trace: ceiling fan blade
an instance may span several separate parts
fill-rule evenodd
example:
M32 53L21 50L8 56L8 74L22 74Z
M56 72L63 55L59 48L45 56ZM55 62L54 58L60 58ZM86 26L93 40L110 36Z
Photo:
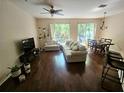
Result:
M49 14L49 12L45 12L43 13L39 13L42 14Z
M62 14L58 12L54 14L60 15L63 16L65 15L63 14Z
M57 12L64 11L61 9L57 9L59 10L54 10Z
M53 1L51 0L25 0L25 2L30 2L30 3L40 6L42 5L51 6L49 7L53 6Z
M42 8L45 10L49 12L49 10L45 8Z

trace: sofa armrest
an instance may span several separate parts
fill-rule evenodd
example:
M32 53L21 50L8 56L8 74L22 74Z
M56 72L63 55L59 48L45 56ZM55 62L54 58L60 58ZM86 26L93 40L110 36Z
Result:
M44 44L47 45L57 45L59 44L55 41L54 41L50 40L52 41L48 41Z
M85 46L80 44L79 45L79 51L86 51L87 50Z

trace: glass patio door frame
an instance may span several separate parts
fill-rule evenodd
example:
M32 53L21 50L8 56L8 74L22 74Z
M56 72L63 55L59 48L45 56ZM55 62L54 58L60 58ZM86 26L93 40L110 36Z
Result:
M85 23L78 23L77 26L77 41L79 41L80 43L86 46L87 46L88 39L95 39L96 35L96 29L97 25L95 23L91 22L87 22ZM93 24L94 25L94 29L92 34L94 35L90 38L86 37L84 40L84 43L83 41L81 42L80 42L79 35L79 27L78 26L82 24L86 24L85 25L89 24ZM85 32L85 34L86 34L86 33ZM84 36L85 36L85 35L84 34Z

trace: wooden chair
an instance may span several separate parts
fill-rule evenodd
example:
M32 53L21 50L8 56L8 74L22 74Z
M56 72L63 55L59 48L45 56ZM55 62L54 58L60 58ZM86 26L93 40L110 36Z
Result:
M105 43L107 43L105 47L105 50L108 52L111 45L115 45L113 44L112 43L112 39L105 39Z
M100 41L102 43L106 42L105 41L105 38L101 38Z
M101 82L103 88L103 84L105 80L106 79L112 81L119 84L123 83L123 78L124 64L123 59L120 53L113 52L109 51L106 56L106 62L104 63L102 75L101 79L102 83ZM109 69L110 70L118 72L118 70L121 70L121 77L120 78L116 76L111 73L109 73ZM121 82L119 81L122 80Z
M110 43L112 43L112 39L105 39L105 42Z
M88 39L88 47L91 47L89 48L94 49L97 43L97 41L95 40Z
M100 43L102 44L96 46L95 51L95 52L100 53L104 53L104 55L106 51L109 51L110 45L114 45L112 43L112 39L101 38L99 42Z
M95 52L98 53L105 53L105 51L106 45L102 44L100 45L96 45L95 48Z
M98 53L104 53L105 51L105 45L103 43L105 42L105 38L101 38L95 48L95 52Z

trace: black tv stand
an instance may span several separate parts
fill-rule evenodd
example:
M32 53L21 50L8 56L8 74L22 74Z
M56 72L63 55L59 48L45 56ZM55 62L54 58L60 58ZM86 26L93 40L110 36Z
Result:
M39 49L37 48L33 48L33 49L29 51L25 51L20 57L19 60L20 58L20 62L25 63L30 63L37 55L38 57L39 51Z

